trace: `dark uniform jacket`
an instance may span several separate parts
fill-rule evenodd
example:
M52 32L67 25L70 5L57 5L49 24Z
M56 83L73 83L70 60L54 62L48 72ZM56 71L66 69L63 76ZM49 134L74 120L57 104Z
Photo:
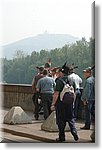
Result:
M57 124L60 123L61 120L66 121L68 121L73 118L73 104L65 104L61 101L60 100L60 93L63 89L64 85L62 81L61 82L60 78L57 78L56 81L56 86L55 91L58 91L59 93L58 99L56 103L56 116ZM75 82L71 80L68 76L65 76L61 78L67 83L73 86L75 90Z

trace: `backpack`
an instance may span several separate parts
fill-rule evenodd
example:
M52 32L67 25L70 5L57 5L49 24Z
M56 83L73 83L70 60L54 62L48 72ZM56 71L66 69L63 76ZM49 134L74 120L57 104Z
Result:
M72 104L74 102L75 98L75 94L73 86L68 84L69 83L66 83L63 79L59 79L63 82L64 86L63 89L60 94L60 101L61 101L66 104Z

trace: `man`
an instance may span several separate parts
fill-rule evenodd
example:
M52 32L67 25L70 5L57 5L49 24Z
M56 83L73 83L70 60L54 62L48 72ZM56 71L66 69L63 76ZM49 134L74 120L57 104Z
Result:
M93 76L92 77L92 72L91 67L89 67L84 70L83 71L84 77L86 80L82 95L82 96L81 98L85 107L85 123L84 127L79 128L81 129L88 130L90 129L91 121L91 113L92 107L95 102L95 80Z
M37 87L37 91L41 93L41 97L43 104L44 116L45 121L49 115L50 115L51 111L50 109L53 98L54 89L55 85L55 83L53 79L53 78L48 76L48 72L46 69L43 71L43 75L44 77L43 78L39 80L36 87Z
M57 77L56 74L56 72L58 68L56 67L50 69L52 70L50 71L51 75L54 80L55 81Z
M41 93L37 92L36 87L38 80L43 77L43 73L44 67L42 66L38 66L40 67L36 67L39 71L37 75L33 78L32 83L32 89L34 94L33 95L33 99L32 97L35 108L35 119L38 120L39 116L39 108L38 99L40 95L40 94Z
M60 70L61 74L60 72L60 78L59 76L56 80L56 86L54 94L54 97L52 103L51 110L53 111L55 108L56 112L56 122L58 126L59 132L59 136L56 140L57 142L61 142L65 141L65 133L64 129L65 131L66 122L68 122L71 132L71 133L76 141L79 139L77 133L77 131L75 127L75 119L73 117L73 102L69 104L67 104L63 103L60 99L60 94L63 89L64 85L62 81L60 80L64 80L67 83L74 86L75 89L75 83L71 81L68 77L69 71L69 67L66 66L66 63L65 63Z
M50 71L51 65L51 59L49 58L47 63L45 63L44 68L49 71Z
M74 67L71 67L70 70L70 75L69 76L73 81L74 79L75 85L76 90L75 88L76 96L76 97L74 105L74 111L75 119L79 118L78 117L78 113L80 101L81 96L80 87L81 83L82 85L82 80L79 75L76 74L74 70Z

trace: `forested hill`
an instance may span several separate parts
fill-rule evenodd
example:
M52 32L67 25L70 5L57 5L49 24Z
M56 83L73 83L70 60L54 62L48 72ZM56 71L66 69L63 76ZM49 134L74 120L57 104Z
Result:
M78 41L75 43L71 45L68 44L63 46L62 48L56 48L50 51L42 50L39 52L34 51L29 55L24 54L24 52L20 51L18 51L16 57L11 60L9 60L5 58L2 59L3 71L3 81L5 81L7 83L28 84L26 83L31 84L32 79L35 74L37 73L36 66L43 65L47 62L48 58L51 58L52 64L51 68L52 67L62 66L65 62L66 60L69 65L73 63L76 65L78 65L78 69L76 69L76 71L82 78L82 70L89 66L92 66L94 63L94 59L95 41L91 39L90 38L90 42L87 42L84 37L82 40Z
M25 52L26 53L31 54L32 51L37 51L37 52L43 49L48 50L56 48L60 48L64 45L70 43L75 43L77 39L78 41L79 39L73 36L66 34L48 34L46 31L44 34L40 34L34 37L32 37L26 38L10 44L8 45L3 46L3 53L4 57L11 59L12 59L15 54L16 51L21 50Z

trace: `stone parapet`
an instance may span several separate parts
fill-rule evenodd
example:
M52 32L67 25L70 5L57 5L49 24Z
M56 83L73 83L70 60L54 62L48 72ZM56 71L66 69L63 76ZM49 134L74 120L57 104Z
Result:
M32 100L32 98L33 94L31 85L26 84L22 85L24 84L2 84L1 87L2 85L2 89L3 95L2 93L3 97L3 104L2 102L3 107L10 108L14 106L19 106L21 107L25 110L30 111L34 111L34 106Z
M0 84L0 85L2 88L2 90L0 92L2 91L2 93L0 93L0 94L4 96L2 97L3 101L2 106L6 108L12 108L14 106L20 106L23 110L28 111L33 111L34 113L35 108L34 110L34 105L32 99L33 94L32 90L32 86L28 84ZM84 108L81 103L81 99L80 101L80 105L79 107L78 118L80 119L84 119L85 114L84 109ZM82 90L81 91L82 93Z

